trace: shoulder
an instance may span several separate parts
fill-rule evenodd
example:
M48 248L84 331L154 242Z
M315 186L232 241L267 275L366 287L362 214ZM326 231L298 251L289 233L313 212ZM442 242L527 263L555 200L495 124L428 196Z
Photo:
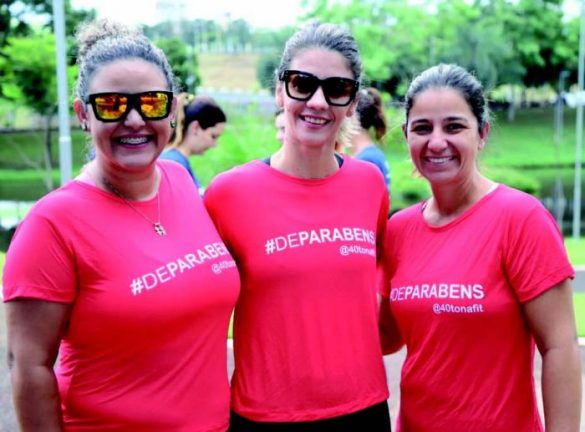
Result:
M157 166L161 169L162 172L169 176L174 177L185 177L189 178L188 172L184 168L182 165L173 159L161 159L159 158L156 162Z
M269 170L269 167L261 161L256 160L234 167L217 175L211 181L207 191L211 189L220 190L224 188L241 188L248 184L256 182L263 178L263 173Z
M36 233L43 232L47 230L55 233L63 231L66 226L73 226L82 218L86 217L88 209L92 206L95 201L96 196L91 189L96 189L95 187L73 180L44 196L36 202L25 217L18 225L17 232L20 230L32 230Z
M267 165L260 161L255 160L242 165L237 166L219 174L213 178L206 190L204 195L204 199L207 205L214 205L211 203L221 203L228 200L232 203L235 198L244 199L252 194L256 194L259 186L266 181L267 172L271 169Z
M398 227L406 225L412 223L413 220L421 217L423 203L420 202L400 210L392 214L388 222L388 227Z
M383 178L380 173L378 168L374 165L368 161L364 160L357 159L353 157L348 156L344 156L344 165L346 165L346 172L353 176L360 175L363 179L377 183L382 179L382 186L386 188Z
M182 159L183 155L175 148L169 148L167 149L166 149L161 153L159 157L160 159L173 160L177 161L178 159Z
M84 201L91 199L91 192L88 190L91 188L95 189L95 187L73 180L50 192L35 203L29 214L42 215L47 216L62 213L68 213L75 210L78 205L82 205Z
M198 195L197 187L193 181L190 172L181 165L171 160L159 160L156 162L162 173L163 178L167 180L173 189L182 188L180 189L186 188L188 193L193 193Z
M385 160L385 156L381 149L374 145L369 145L360 152L354 156L358 159L363 160L375 160L373 161Z
M527 193L500 183L494 193L494 199L491 201L493 205L498 207L497 212L513 219L522 218L526 218L533 214L538 213L548 214L549 212L539 200L533 196Z

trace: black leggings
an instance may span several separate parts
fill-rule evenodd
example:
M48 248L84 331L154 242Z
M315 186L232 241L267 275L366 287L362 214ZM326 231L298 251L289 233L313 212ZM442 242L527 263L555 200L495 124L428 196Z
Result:
M359 411L349 414L328 419L315 421L297 422L256 422L245 418L232 411L231 414L229 432L360 432L364 431L371 432L390 432L391 430L389 411L388 406L386 401L380 403Z

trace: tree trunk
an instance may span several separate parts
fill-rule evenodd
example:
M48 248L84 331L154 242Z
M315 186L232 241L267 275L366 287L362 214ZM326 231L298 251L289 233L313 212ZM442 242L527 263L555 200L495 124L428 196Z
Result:
M509 103L507 113L507 118L508 122L513 122L515 118L516 109L515 92L515 86L510 84L509 89L509 97L508 99Z

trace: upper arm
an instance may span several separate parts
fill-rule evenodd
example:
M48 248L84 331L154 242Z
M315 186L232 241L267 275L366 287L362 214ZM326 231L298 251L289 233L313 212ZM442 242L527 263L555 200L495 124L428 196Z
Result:
M70 304L52 302L30 299L16 299L5 304L6 310L8 345L8 360L11 367L16 363L20 365L41 365L52 366L56 359L60 342L66 330L71 310Z
M576 337L576 328L572 297L573 295L571 280L568 278L534 298L523 304L523 309L528 322L540 352L543 353L551 349L569 345L575 343Z

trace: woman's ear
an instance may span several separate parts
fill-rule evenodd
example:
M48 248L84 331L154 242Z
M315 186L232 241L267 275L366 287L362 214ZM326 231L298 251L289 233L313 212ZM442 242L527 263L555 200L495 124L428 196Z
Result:
M360 93L359 91L356 95L356 96L352 102L351 103L348 112L346 113L346 117L350 117L353 116L357 108L357 105L360 97Z
M173 98L170 115L170 120L176 122L177 118L177 112L176 114L178 104L178 100L176 96L173 96Z
M490 130L491 126L489 122L486 121L482 128L481 127L480 135L480 139L479 150L482 150L485 146L485 144L489 135Z
M407 124L408 123L404 122L401 127L402 129L403 134L406 140L407 138Z
M281 82L280 81L276 84L275 91L275 98L276 104L279 108L283 108L284 107L283 86Z
M73 107L79 121L81 125L81 128L85 131L89 131L89 121L88 114L85 108L87 106L77 97L74 101Z
M193 120L189 125L187 129L187 134L191 134L196 135L201 129L200 125L197 120Z

